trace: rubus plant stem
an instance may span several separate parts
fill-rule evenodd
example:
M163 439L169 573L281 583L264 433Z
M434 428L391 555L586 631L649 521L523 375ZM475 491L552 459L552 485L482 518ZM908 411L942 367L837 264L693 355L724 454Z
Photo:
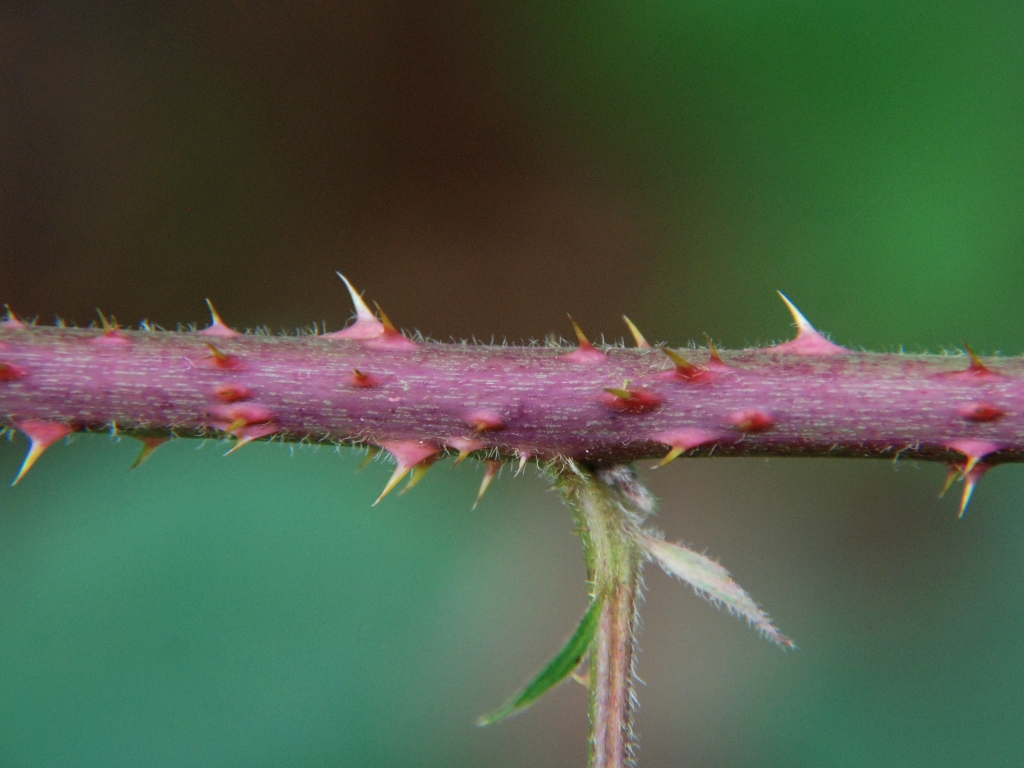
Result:
M641 584L641 549L637 542L640 521L650 512L653 505L632 471L625 467L610 467L594 472L569 464L554 475L555 486L573 512L584 549L591 600L602 602L601 615L590 653L589 673L590 715L590 763L595 768L619 768L632 764L637 741L633 729L636 603Z
M375 316L349 284L356 311L355 323L340 332L290 337L238 333L223 323L211 306L213 324L200 331L121 330L102 317L102 329L28 327L12 316L0 323L0 423L27 435L31 445L15 484L49 446L75 431L110 431L138 438L144 446L136 465L170 437L234 437L234 450L256 439L363 445L389 453L398 464L380 498L411 472L409 487L445 452L482 459L486 466L481 496L503 461L534 461L547 471L573 513L585 550L591 603L567 644L522 691L479 723L488 724L525 708L571 673L589 652L591 767L610 768L632 765L636 741L632 726L636 612L643 560L652 560L714 602L741 616L781 647L793 647L719 563L641 527L654 502L627 462L654 458L664 465L680 455L903 457L948 462L947 483L964 480L961 515L979 478L992 465L1024 459L1024 358L979 358L968 348L966 356L885 354L849 351L820 335L783 295L798 327L795 339L776 346L719 353L709 341L707 350L652 348L627 318L637 348L592 346L577 326L578 346L494 346L415 341L400 334L382 313Z
M579 360L567 349L425 342L392 347L321 336L278 337L251 335L213 339L194 333L25 327L0 329L0 412L7 424L46 422L89 431L115 429L130 435L162 437L229 433L243 440L274 436L282 440L369 443L405 454L415 464L437 457L444 449L490 452L500 457L571 458L597 465L664 457L669 450L736 455L904 457L958 462L973 455L991 464L1024 458L1024 360L857 352L815 357L757 348L714 356L700 349L686 352L691 371L682 372L661 349L608 348L597 359Z

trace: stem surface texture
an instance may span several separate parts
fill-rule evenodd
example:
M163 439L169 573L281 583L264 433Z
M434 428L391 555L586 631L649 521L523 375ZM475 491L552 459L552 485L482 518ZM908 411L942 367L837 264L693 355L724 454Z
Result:
M225 338L204 337L200 333L19 327L0 322L0 417L8 424L47 422L78 430L110 430L141 436L230 434L239 438L371 443L390 449L389 443L420 443L415 463L446 450L484 451L493 457L569 458L592 466L664 457L668 451L729 455L888 456L954 461L983 456L988 465L1024 458L1024 359L998 358L970 361L967 356L882 354L861 352L821 355L774 352L772 348L724 352L720 358L702 350L685 350L690 368L680 368L662 350L613 348L580 357L570 348L495 346L426 342L334 339L324 336L278 337L246 334Z

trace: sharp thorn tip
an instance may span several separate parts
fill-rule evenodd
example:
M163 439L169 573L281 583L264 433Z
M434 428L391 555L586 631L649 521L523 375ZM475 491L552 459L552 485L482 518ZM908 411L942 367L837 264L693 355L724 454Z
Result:
M352 284L340 271L336 271L337 275L345 284L355 308L357 317L357 321L370 322L375 320L374 314L369 308L362 297Z
M381 493L371 506L377 506L383 498L387 496L405 476L410 471L410 467L399 464L394 471Z
M816 332L813 326L787 296L778 290L777 293L784 303L789 311L798 330L798 334L809 332Z
M633 322L626 315L622 315L623 319L627 326L636 344L637 348L646 349L652 348L651 346Z

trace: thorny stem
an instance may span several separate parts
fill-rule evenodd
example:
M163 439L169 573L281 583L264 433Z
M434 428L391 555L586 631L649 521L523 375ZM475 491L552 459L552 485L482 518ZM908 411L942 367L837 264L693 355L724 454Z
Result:
M681 372L661 350L612 348L582 361L566 348L504 347L389 340L388 345L330 337L205 336L195 333L9 327L0 321L0 423L7 426L40 421L84 431L116 430L135 437L200 436L218 432L244 439L370 443L394 452L388 443L415 441L426 451L481 451L504 460L525 456L543 461L566 457L598 466L666 456L666 452L744 456L769 455L895 457L959 462L979 451L987 465L1024 460L1024 358L989 358L976 365L965 356L905 355L851 352L826 356L798 354L780 347L723 353L717 360L704 351L687 351L690 368ZM427 456L405 457L414 465Z
M590 768L620 768L633 765L637 741L633 727L635 646L637 623L637 600L641 585L641 552L636 542L639 523L652 509L651 498L630 467L618 466L591 471L567 462L555 473L555 485L572 511L583 543L592 600L602 599L603 603L601 618L590 652L589 682L590 714Z

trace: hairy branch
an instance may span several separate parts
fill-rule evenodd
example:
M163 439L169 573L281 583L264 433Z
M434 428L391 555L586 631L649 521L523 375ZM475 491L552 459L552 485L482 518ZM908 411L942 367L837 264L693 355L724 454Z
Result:
M598 360L578 361L564 349L420 343L401 348L375 347L361 341L308 337L243 336L212 340L193 333L70 329L33 327L0 331L0 414L11 424L26 420L60 422L80 430L105 430L115 423L120 431L145 435L202 435L237 423L266 425L266 433L287 440L366 442L417 441L434 448L494 450L504 456L567 457L597 464L663 457L670 447L732 455L885 456L900 452L909 457L946 460L960 457L959 440L984 441L998 447L989 463L1024 459L1024 359L989 358L983 368L969 368L967 357L862 353L815 357L773 353L771 348L722 353L716 365L705 351L686 351L694 372L686 377L662 350L610 348Z
M592 601L602 603L601 616L590 652L589 678L590 700L590 768L622 768L633 764L637 741L633 726L635 703L636 610L641 581L640 521L653 510L653 499L628 467L607 467L595 473L564 467L554 472L554 484L573 512L583 544Z
M341 331L317 336L278 337L237 333L213 314L212 326L198 332L124 331L104 323L102 330L29 327L12 318L0 323L0 419L28 435L32 445L23 473L47 446L73 431L116 430L143 439L148 452L169 436L231 435L241 444L257 439L365 444L388 450L399 466L385 493L410 471L414 479L445 451L494 460L573 460L594 467L653 457L666 462L681 454L904 457L950 462L953 476L966 479L964 505L979 475L995 463L1024 460L1024 358L887 354L849 351L827 340L787 301L799 329L795 339L774 347L730 351L653 349L627 319L638 348L594 348L577 328L580 343L574 347L526 347L416 342L398 333L383 314L375 316L349 286L357 309L355 324Z

